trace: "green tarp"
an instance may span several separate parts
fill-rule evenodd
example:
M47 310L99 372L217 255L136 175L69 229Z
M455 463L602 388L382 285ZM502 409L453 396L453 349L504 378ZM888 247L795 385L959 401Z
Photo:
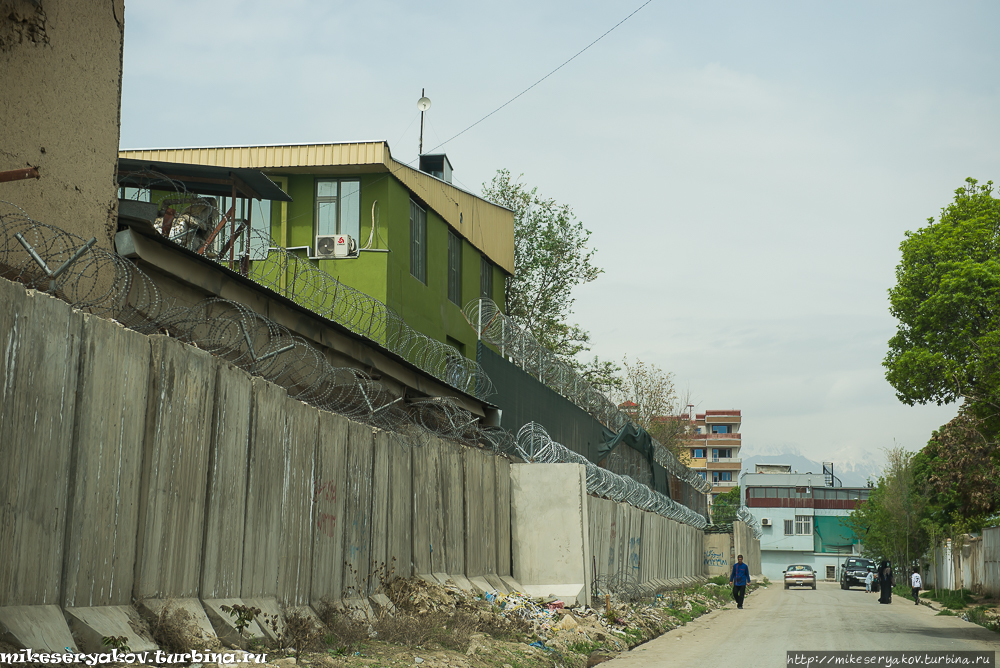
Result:
M850 528L842 522L842 516L814 516L814 551L818 553L849 554L853 553L853 545L859 543L858 539Z

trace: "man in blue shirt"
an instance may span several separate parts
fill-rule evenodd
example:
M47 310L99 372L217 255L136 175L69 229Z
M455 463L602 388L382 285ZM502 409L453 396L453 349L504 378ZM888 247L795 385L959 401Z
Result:
M737 604L737 609L743 609L743 603L747 585L750 581L750 573L747 565L743 563L743 555L737 555L737 563L733 565L731 576L729 581L733 586L733 596Z

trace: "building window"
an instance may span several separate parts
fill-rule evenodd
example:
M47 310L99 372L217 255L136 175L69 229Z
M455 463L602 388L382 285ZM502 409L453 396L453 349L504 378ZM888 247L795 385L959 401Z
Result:
M712 425L712 433L730 433L730 429L729 425Z
M705 450L700 448L697 448L693 449L693 457L696 458L704 458L705 456Z
M796 535L811 535L811 516L805 516L797 515L795 518L795 531Z
M784 522L784 535L794 535L794 521L790 519L786 519Z
M461 238L449 230L448 237L448 298L455 304L461 306L461 271L462 249L462 242Z
M426 284L427 280L426 273L426 211L411 200L410 205L410 232L411 240L410 267L411 275Z
M732 449L730 448L718 449L720 448L712 449L712 453L713 461L718 462L721 458L726 459L732 457Z
M315 185L315 234L317 238L321 236L350 235L356 242L359 237L360 215L360 181L354 180L317 179Z
M493 265L485 256L481 256L481 271L480 284L481 292L480 296L484 299L493 299Z
M701 479L706 480L707 478L707 472L705 471L698 471L697 473Z
M732 471L713 471L713 482L728 481L732 480Z

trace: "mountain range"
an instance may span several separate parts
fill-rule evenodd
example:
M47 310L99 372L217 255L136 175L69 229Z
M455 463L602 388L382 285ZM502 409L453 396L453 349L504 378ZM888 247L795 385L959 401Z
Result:
M869 480L875 482L882 472L882 464L869 457L857 459L845 459L839 462L835 456L827 460L833 462L833 471L844 487L860 487L867 486ZM808 458L798 453L787 453L781 454L760 454L742 458L742 472L754 473L756 463L783 464L791 466L792 472L805 473L823 473L823 463Z

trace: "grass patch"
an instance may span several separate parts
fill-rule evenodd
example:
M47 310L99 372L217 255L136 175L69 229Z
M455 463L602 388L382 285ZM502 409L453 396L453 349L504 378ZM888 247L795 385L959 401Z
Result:
M935 601L947 608L953 610L957 610L972 606L975 601L971 591L967 589L959 590L929 590L921 592L921 598Z
M994 631L1000 631L1000 625L996 617L990 617L986 615L986 611L992 609L988 606L982 605L971 608L966 613L969 621Z

